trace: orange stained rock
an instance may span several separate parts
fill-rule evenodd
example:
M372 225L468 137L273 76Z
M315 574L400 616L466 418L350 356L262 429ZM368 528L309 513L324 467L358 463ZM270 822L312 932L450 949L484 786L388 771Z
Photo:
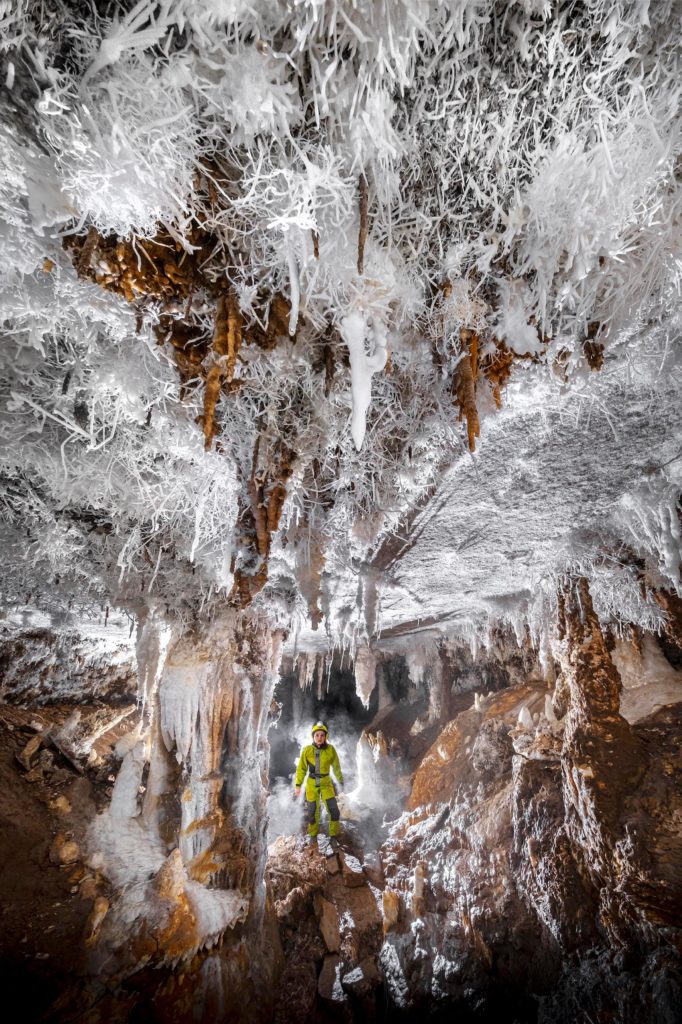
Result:
M470 758L469 750L482 723L492 718L508 716L511 725L515 720L523 704L543 703L546 690L543 684L522 686L504 690L491 699L481 714L473 709L463 712L445 726L422 760L415 774L412 790L407 806L409 810L450 801L456 781L461 779L468 769Z
M220 808L215 808L203 817L193 820L184 830L183 835L190 835L197 831L204 829L219 829L225 824L225 812Z
M203 426L206 450L210 449L213 438L216 432L215 415L216 407L221 390L233 382L237 358L242 341L242 319L236 295L230 288L226 294L219 297L216 308L210 367L207 372L204 394Z
M170 854L154 878L153 885L160 898L175 900L184 892L185 876L180 850L176 848Z
M194 950L198 943L198 937L196 917L185 891L185 872L179 849L174 849L157 873L152 883L152 889L160 902L160 906L150 905L150 918L145 922L136 939L141 951L151 940L156 948L150 951L170 961L186 955Z
M52 863L62 865L74 864L79 857L80 851L78 844L73 840L68 838L62 833L58 833L55 837L50 847L49 856Z
M207 884L218 875L229 881L232 888L246 889L250 882L253 871L252 865L243 850L244 835L233 829L215 837L210 846L193 858L188 867L188 872L191 878L203 884Z
M494 354L484 357L481 362L481 372L491 385L496 408L500 409L502 403L501 392L508 382L511 372L514 356L513 352L502 341L496 340Z
M382 898L383 930L384 936L393 930L398 922L400 907L400 898L398 893L393 890L386 889L383 893Z

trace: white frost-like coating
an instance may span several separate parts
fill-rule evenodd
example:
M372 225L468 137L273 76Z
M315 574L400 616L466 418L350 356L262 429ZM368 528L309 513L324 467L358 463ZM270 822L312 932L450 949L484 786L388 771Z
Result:
M89 844L95 858L95 862L117 888L123 888L151 878L161 867L166 857L166 849L165 844L151 836L138 818L114 818L108 810L96 818L91 828Z
M122 7L64 3L45 25L45 4L3 4L1 48L7 64L0 122L0 345L3 604L82 617L107 607L160 608L182 628L218 614L237 581L240 595L307 652L429 631L466 637L475 651L499 625L538 646L549 675L557 581L565 574L587 576L598 616L614 625L658 629L662 610L640 587L631 552L653 587L679 588L680 539L680 184L679 30L668 3L598 0L583 4L341 0L293 3L138 0ZM166 739L187 759L200 697L178 676L167 680L163 717ZM213 421L207 375L224 362L217 296L236 297L242 337L232 381L219 382ZM140 692L146 716L155 675L142 637L139 656L151 664ZM431 686L429 716L437 717L443 696Z
M400 1008L407 1008L409 997L409 988L395 947L386 941L380 950L379 961L382 973L394 1003Z

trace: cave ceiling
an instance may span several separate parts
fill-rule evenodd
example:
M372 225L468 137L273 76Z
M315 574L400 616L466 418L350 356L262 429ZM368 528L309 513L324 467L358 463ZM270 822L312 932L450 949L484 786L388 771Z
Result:
M5 5L0 13L0 307L2 318L1 492L4 612L10 619L34 609L52 620L98 621L110 607L134 617L153 606L184 626L234 608L289 631L289 646L313 650L399 642L426 630L480 638L501 622L541 640L564 575L587 576L601 621L658 629L663 611L656 594L679 586L681 449L680 298L682 255L679 2L538 2L214 3L202 0L80 3Z

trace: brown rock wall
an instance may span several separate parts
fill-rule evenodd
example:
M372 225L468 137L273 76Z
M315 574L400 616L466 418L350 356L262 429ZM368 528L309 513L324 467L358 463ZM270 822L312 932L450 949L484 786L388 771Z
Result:
M504 691L446 724L417 769L408 811L393 827L383 850L387 887L383 901L400 908L387 933L380 961L391 999L404 1012L417 1012L440 1004L486 1020L576 1024L575 1020L672 1024L678 1011L682 974L682 799L680 747L682 704L665 707L632 726L620 714L621 685L584 579L562 591L564 638L556 645L562 669L553 706L566 712L561 723L545 707L546 689L523 686ZM418 865L426 865L423 897L412 898Z

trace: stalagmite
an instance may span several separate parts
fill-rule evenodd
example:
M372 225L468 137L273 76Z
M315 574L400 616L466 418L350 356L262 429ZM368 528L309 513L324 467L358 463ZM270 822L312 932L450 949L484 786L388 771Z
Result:
M533 728L533 718L528 708L524 705L518 715L518 724L524 729L529 730Z
M544 710L544 714L548 722L555 724L558 720L555 714L552 702L552 696L548 693L545 697Z
M426 874L425 869L425 865L421 861L414 867L412 890L411 907L414 917L421 917L423 912L424 904L424 894Z
M619 859L615 854L616 847L623 839L620 820L623 803L641 776L642 753L637 739L630 726L619 714L621 682L608 651L598 619L595 613L587 580L582 578L564 590L566 629L568 706L562 753L565 799L575 812L568 820L569 831L584 852L586 868L597 879L609 878L610 885L601 889L605 919L616 934L621 932L625 911L619 883Z
M113 819L130 819L136 817L139 812L138 801L138 794L142 779L142 775L146 759L145 752L145 744L140 741L125 756L115 782L109 808L109 812Z

